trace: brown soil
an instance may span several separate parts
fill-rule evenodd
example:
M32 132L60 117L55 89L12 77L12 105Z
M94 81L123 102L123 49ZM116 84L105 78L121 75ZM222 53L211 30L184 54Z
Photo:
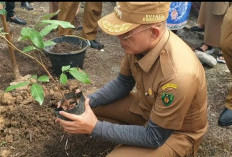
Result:
M64 133L61 127L54 122L55 118L54 110L57 106L57 102L61 100L61 96L57 90L53 81L43 85L46 95L45 101L42 106L33 100L28 87L8 93L4 93L0 91L0 157L63 157L67 156L72 157L103 157L115 147L116 143L111 142L101 139L94 139L88 135L73 135ZM219 64L212 68L204 66L208 83L208 115L209 127L207 132L203 139L197 157L232 157L232 136L231 127L222 127L218 126L217 121L220 113L223 109L226 96L231 86L231 76L225 64ZM95 91L109 81L116 77L119 71L120 62L124 54L116 37L107 35L98 29L97 40L105 45L104 51L100 51L88 48L86 52L86 56L83 69L89 74L91 80L91 84L85 85L73 80L69 80L68 85L62 87L62 91L66 93L78 88L86 95ZM0 40L0 90L3 90L12 82L15 82L10 59L8 46L5 41ZM36 23L37 19L42 15L48 13L48 2L34 2L30 4L34 7L34 11L28 11L20 8L20 2L16 2L16 15L21 18L27 21L27 26L31 26ZM46 74L42 68L34 61L16 52L16 57L20 72L24 79L28 78L28 74L32 75L36 74L40 76ZM178 31L178 35L193 48L199 46L202 42L203 34L190 32L188 28L196 24L197 14L191 14L187 27L182 30ZM21 49L27 44L18 40L22 26L13 23L9 23L14 44ZM30 54L41 59L51 73L51 64L48 58L42 53L35 51ZM115 2L104 2L102 16L112 12ZM80 20L82 17L84 3L82 3L78 17ZM46 39L52 39L56 36L56 32L51 32ZM74 35L80 35L82 31L74 29Z
M53 53L69 53L73 51L77 51L81 50L80 46L72 44L73 43L62 42L60 43L56 43L52 49L50 51Z

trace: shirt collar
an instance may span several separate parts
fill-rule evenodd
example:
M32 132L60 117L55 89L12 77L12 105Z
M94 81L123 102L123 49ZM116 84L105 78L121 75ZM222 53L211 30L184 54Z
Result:
M142 58L138 61L138 63L143 70L144 71L147 73L151 68L154 63L160 54L161 51L164 47L168 39L170 34L170 30L166 29L166 30L163 36L156 46L150 51Z

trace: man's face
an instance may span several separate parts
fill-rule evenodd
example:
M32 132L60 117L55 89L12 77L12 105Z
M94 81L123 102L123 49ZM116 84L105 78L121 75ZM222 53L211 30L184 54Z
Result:
M151 38L150 40L151 32L150 27L142 26L142 25L124 34L118 36L118 37L120 41L121 46L125 51L126 54L140 54L144 52L145 52L151 48Z

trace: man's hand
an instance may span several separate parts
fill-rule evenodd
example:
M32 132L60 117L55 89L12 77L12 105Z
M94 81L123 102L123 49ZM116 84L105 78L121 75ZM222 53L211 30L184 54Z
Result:
M62 126L64 129L64 131L69 133L76 134L91 134L98 120L94 113L93 112L89 105L89 98L86 98L85 105L85 111L84 113L80 115L76 115L72 114L62 111L60 111L60 114L65 117L73 121L66 121L59 118L56 119L56 122L59 122Z

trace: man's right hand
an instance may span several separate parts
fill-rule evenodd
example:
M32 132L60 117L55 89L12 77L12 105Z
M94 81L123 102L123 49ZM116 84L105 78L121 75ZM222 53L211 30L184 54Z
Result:
M89 98L86 98L85 105L85 111L84 113L80 115L76 115L72 114L62 111L60 111L60 115L61 115L71 120L72 121L66 121L59 118L56 119L56 122L59 122L62 127L63 127L64 131L69 133L76 134L91 134L98 121L97 117L95 115L89 105Z

